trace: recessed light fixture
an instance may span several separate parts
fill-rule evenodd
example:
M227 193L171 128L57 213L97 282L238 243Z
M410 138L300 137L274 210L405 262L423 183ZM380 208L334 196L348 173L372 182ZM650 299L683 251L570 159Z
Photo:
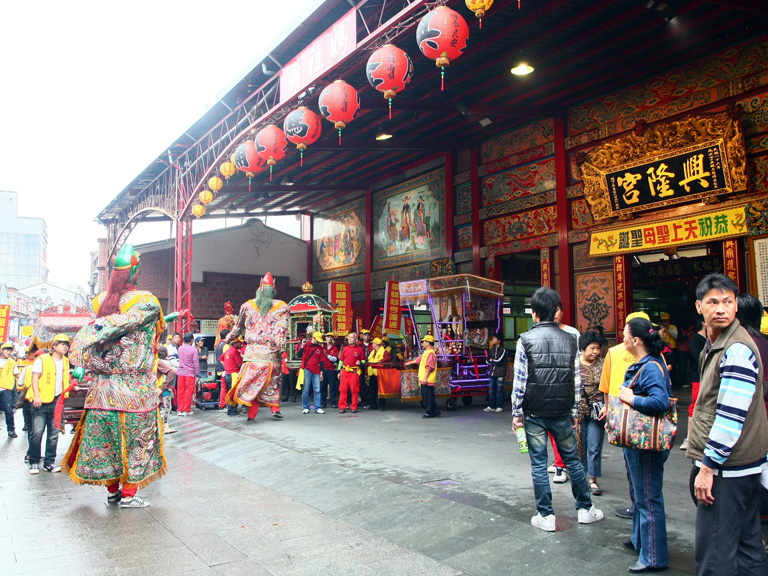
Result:
M478 123L483 127L486 127L492 124L492 120L487 117L485 117L479 120L478 119Z
M386 130L381 126L380 127L377 133L376 132L375 140L380 141L387 140L393 137L393 136L390 132Z
M282 179L280 183L281 186L291 186L295 185L295 183L286 173Z
M525 62L521 62L511 69L511 74L518 76L522 76L527 75L533 72L534 68Z

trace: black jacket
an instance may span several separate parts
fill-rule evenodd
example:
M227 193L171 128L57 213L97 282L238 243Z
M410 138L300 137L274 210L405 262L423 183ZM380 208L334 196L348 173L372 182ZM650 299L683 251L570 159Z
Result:
M575 384L574 373L577 350L576 339L570 334L560 329L555 322L539 322L531 329L520 336L519 342L524 348L528 365L528 376L523 404L523 411L529 415L543 417L560 417L570 415L575 401Z
M491 367L491 371L490 376L492 377L505 379L508 365L508 354L506 349L502 346L493 346L490 350L488 361Z

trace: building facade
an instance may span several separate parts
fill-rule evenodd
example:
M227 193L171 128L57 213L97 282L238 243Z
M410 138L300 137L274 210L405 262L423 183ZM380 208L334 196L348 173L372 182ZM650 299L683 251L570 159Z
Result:
M0 191L0 280L10 287L21 289L47 280L48 272L46 265L47 253L47 227L44 219L18 216L18 194L14 191Z

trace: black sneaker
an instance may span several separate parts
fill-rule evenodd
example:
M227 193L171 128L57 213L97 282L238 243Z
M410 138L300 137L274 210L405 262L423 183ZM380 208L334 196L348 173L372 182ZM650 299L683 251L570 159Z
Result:
M107 499L108 503L119 503L122 498L122 492L119 490L114 493L109 493Z
M283 416L280 411L278 411L273 413L273 418L278 419L283 419Z
M630 508L620 508L616 510L616 516L623 519L632 519L633 517L633 513Z
M16 431L12 431L8 433L8 437L11 438L18 438L18 435L14 432Z
M43 466L43 469L47 472L53 473L57 473L61 472L61 467L48 464Z

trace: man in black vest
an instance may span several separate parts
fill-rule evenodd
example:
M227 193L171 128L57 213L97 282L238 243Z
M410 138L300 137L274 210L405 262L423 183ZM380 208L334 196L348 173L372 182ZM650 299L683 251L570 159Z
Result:
M547 464L548 433L552 434L571 479L572 491L575 498L579 523L586 524L604 519L603 512L593 506L585 474L577 453L574 431L580 392L576 387L579 366L576 339L561 329L554 320L560 298L558 293L548 287L541 287L533 295L530 303L535 324L532 329L520 335L516 350L514 369L514 386L512 398L514 430L524 427L528 443L534 491L538 513L530 520L533 526L552 533L556 528Z

